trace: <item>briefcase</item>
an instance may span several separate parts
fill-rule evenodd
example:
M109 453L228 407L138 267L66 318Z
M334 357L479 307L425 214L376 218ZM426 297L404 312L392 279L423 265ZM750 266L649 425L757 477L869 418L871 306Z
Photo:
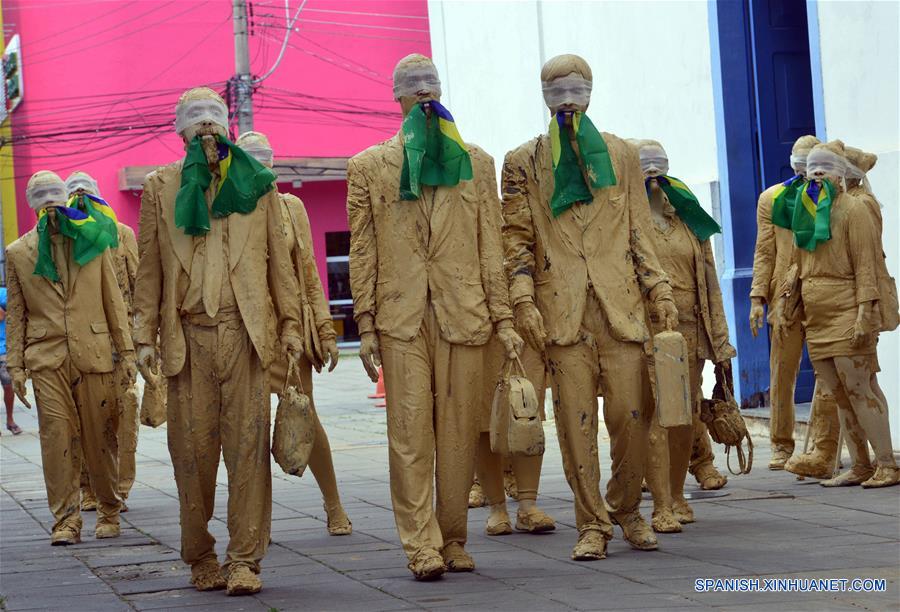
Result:
M536 394L532 384L527 378L520 360L517 356L515 360L509 360L495 389L492 404L490 430L491 450L495 453L506 456L535 456L544 454L545 444L543 428ZM513 375L514 366L518 373Z
M692 391L690 387L689 362L687 344L682 334L674 331L664 331L655 335L653 340L654 371L656 387L656 411L658 423L663 428L690 426L692 422Z

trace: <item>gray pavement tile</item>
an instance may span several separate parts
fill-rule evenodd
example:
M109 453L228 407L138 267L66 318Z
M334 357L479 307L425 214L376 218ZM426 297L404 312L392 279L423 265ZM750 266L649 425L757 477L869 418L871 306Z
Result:
M101 594L84 594L61 595L57 593L36 592L23 599L10 599L5 602L5 609L10 611L29 610L57 610L61 609L76 610L89 610L93 612L117 612L132 611L131 607L114 594L107 593Z
M180 556L177 550L157 544L147 544L134 546L86 549L76 549L72 552L77 558L92 568L159 562L165 562L180 563Z
M299 582L295 584L269 586L267 582L263 589L256 597L267 605L282 612L290 610L346 611L358 611L362 612L407 609L415 609L415 605L386 593L349 579L340 576L339 580Z
M498 581L486 576L475 573L446 573L442 579L430 582L416 581L408 571L403 578L389 578L369 580L365 581L365 585L410 601L419 601L419 598L437 596L452 595L464 593L487 592L504 587Z
M461 592L454 594L439 595L435 594L414 598L411 602L428 609L439 609L508 610L516 610L522 612L552 612L573 610L571 606L551 600L546 597L514 589L505 589L499 588L488 592Z

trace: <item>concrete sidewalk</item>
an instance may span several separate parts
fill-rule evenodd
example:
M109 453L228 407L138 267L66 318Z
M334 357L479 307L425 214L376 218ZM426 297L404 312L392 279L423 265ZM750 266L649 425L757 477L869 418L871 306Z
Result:
M52 522L46 503L36 419L32 413L17 409L16 417L26 434L0 437L0 588L3 609L93 610L172 609L207 610L361 610L446 609L501 610L700 609L773 610L900 610L900 487L878 490L826 489L783 472L767 472L768 440L757 438L753 473L729 480L727 496L695 502L696 521L680 534L661 535L659 552L634 552L622 539L618 527L607 560L576 564L568 558L576 539L572 496L564 478L552 420L545 423L548 437L540 505L557 519L558 530L546 535L484 536L485 508L470 511L470 550L478 566L474 574L451 574L434 584L413 581L398 541L389 499L385 413L365 397L373 390L357 359L345 357L334 374L316 376L316 399L321 419L329 435L344 503L355 529L351 537L329 537L320 495L310 473L300 479L286 476L275 466L272 546L263 563L264 590L256 597L228 598L223 592L199 593L188 584L189 570L179 559L178 502L164 429L140 428L137 483L129 500L130 511L122 516L123 536L112 540L93 540L95 513L86 513L82 545L51 548L48 535ZM736 577L885 578L888 590L880 593L695 592L695 579ZM216 514L211 524L221 556L227 536L225 520L226 474L220 467ZM604 483L608 473L609 442L604 431L601 436ZM649 519L648 501L643 509Z

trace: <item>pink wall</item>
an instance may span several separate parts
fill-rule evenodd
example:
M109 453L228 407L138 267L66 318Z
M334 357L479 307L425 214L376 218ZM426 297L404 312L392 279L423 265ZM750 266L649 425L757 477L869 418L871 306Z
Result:
M308 182L298 189L290 188L289 185L279 184L279 191L293 193L303 200L309 216L313 239L313 245L320 278L328 298L328 289L325 232L342 232L349 231L345 205L347 192L346 183L342 181L326 181L324 182Z
M26 180L35 170L52 169L64 177L77 168L92 173L122 221L136 226L140 195L117 190L117 171L125 165L163 165L183 155L181 140L173 133L174 107L180 92L195 85L212 84L221 91L233 71L232 3L221 0L163 1L55 0L51 9L33 0L2 0L7 31L21 35L26 98L13 116L19 232L27 231L35 221L23 197ZM396 133L399 123L398 108L391 95L391 72L397 60L410 52L430 53L426 0L308 0L281 63L255 94L256 129L267 133L277 156L349 156ZM253 13L250 44L252 73L262 74L273 64L285 32L284 5L278 0L250 2ZM312 206L320 195L330 203L313 219L317 255L324 266L324 227L341 222L346 226L340 184L308 184L299 193ZM290 0L292 16L301 0Z

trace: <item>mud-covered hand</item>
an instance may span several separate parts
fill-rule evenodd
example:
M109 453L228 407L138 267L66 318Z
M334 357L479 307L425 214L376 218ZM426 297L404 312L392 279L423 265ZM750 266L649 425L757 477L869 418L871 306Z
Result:
M759 330L762 329L765 322L765 313L762 298L752 296L749 317L750 326L753 337L757 337Z
M26 383L27 377L24 369L18 368L10 368L9 373L12 380L13 389L15 394L22 403L29 409L31 409L31 405L27 398L27 390Z
M546 332L544 328L542 316L533 302L521 302L515 306L515 328L521 338L539 352L544 352L546 337Z
M289 334L282 336L281 341L284 352L297 363L299 363L303 355L304 348L301 338Z
M678 325L678 314L677 309L673 300L667 297L663 297L656 300L653 305L658 320L664 322L665 329L672 331L676 329Z
M870 301L859 304L856 321L854 322L853 336L851 340L851 347L856 348L863 345L868 341L870 334L867 330L867 322L870 318L872 312L873 302Z
M497 331L497 335L504 347L508 359L514 359L521 356L522 351L524 347L524 341L516 331L511 324L498 327Z
M122 367L129 387L133 385L136 380L137 370L136 359L134 351L128 351L122 355Z
M136 352L137 367L141 373L142 377L146 379L157 377L158 373L156 347L151 345L143 344L138 344Z
M332 372L338 364L339 356L339 350L335 339L331 338L321 341L322 349L325 354L325 361L328 365L328 372Z
M377 382L379 377L377 368L381 366L381 357L380 348L376 332L364 332L361 337L359 354L365 369L372 382Z

